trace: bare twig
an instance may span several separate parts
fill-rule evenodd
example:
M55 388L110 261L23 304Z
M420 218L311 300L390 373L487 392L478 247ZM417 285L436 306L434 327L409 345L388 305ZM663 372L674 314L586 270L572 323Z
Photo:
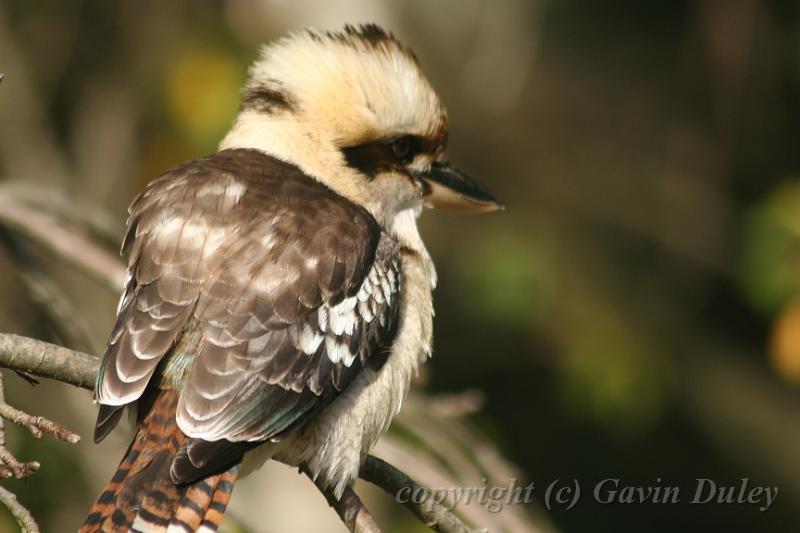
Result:
M0 417L0 464L0 477L7 478L13 475L19 479L29 476L39 468L39 462L21 462L6 448L5 433L5 422L4 417ZM0 500L16 519L22 531L28 533L39 533L39 528L28 509L19 502L14 494L0 486ZM10 407L5 404L4 385L2 373L0 373L0 406L5 407Z
M350 487L346 488L341 498L337 499L330 488L327 488L307 470L301 468L301 470L314 484L323 495L331 508L335 510L348 530L354 533L381 533L380 528L361 500Z
M0 501L9 511L14 517L24 533L39 533L39 529L38 525L27 508L21 505L14 494L0 486Z
M4 382L2 373L0 373L0 478L8 478L13 476L19 479L25 478L36 472L41 464L37 461L24 462L19 460L6 448L5 419L24 427L36 438L41 438L44 433L49 433L62 440L72 443L77 443L81 437L66 428L43 417L34 417L7 404L5 398ZM17 520L23 532L32 533L39 533L39 528L31 514L16 498L14 494L0 487L0 500Z
M385 461L370 455L363 464L360 473L361 478L378 486L389 494L410 511L424 524L435 531L451 533L453 532L464 533L475 531L468 526L448 508L438 503L434 499L406 474ZM411 494L426 494L421 503L416 503L420 498L405 498L401 501L396 496L406 489Z
M0 477L7 478L14 476L19 479L29 476L37 470L40 466L38 462L21 462L6 448L5 429L5 417L0 415ZM4 387L3 375L0 372L0 407L10 407L5 404Z
M54 379L83 388L91 388L95 380L100 363L96 357L40 341L16 335L0 333L0 366L30 373L39 377ZM372 516L352 489L348 488L338 501L329 491L314 483L350 531L361 533L379 533L380 529ZM388 463L369 455L360 473L360 477L380 487L393 496L406 486L413 490L420 487L408 476ZM420 505L412 502L403 504L424 523L436 531L447 533L473 531L450 510L426 498Z
M32 461L26 462L18 460L14 454L10 452L6 446L5 419L24 427L36 438L41 438L44 433L49 433L59 439L72 443L76 443L80 440L80 436L60 425L43 417L33 416L7 404L5 398L4 382L2 373L0 373L0 478L16 477L18 479L26 478L36 472L40 466L39 461ZM0 500L16 519L22 531L26 533L39 533L39 528L31 514L17 499L15 495L0 486Z
M34 438L40 438L46 433L53 435L57 439L65 441L69 443L76 443L80 440L80 436L68 429L52 421L40 416L33 416L10 406L7 404L0 404L0 416L5 419L15 423L27 429Z

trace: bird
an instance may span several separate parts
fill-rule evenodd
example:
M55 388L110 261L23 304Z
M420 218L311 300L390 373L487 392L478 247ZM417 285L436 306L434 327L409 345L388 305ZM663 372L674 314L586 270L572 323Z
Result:
M238 114L215 153L179 165L150 182L131 204L122 248L128 275L96 383L94 399L99 406L93 441L103 441L129 406L136 432L116 472L98 497L80 531L146 532L217 531L237 479L272 459L304 469L337 499L358 476L360 466L400 409L413 377L432 351L432 293L438 277L416 221L426 206L484 214L504 207L486 188L452 165L447 158L448 114L411 49L379 25L364 24L333 30L301 29L264 46L247 73Z

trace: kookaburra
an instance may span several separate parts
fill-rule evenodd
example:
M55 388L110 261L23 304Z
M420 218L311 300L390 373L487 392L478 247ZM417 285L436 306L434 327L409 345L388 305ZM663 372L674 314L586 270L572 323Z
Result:
M129 276L94 391L99 410L94 439L100 441L116 426L126 406L135 407L136 434L117 470L91 510L81 531L216 531L238 475L270 457L305 469L338 497L357 476L363 460L399 410L413 375L431 352L434 267L417 229L417 219L425 205L485 213L500 208L493 196L446 161L447 114L410 49L376 25L365 25L336 32L300 31L265 47L249 72L239 116L215 154L185 163L152 181L132 204L122 251L127 256Z

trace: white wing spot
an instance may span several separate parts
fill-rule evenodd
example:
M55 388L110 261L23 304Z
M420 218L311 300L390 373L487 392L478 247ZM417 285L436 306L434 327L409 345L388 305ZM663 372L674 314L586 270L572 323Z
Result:
M321 332L326 333L328 329L328 315L327 308L324 306L319 308L318 313L318 324Z
M315 332L307 323L304 327L299 339L299 347L305 354L310 355L315 353L323 340L323 336Z
M347 344L342 343L335 337L328 336L325 340L326 344L326 352L331 362L337 364L340 362L344 362L348 367L346 360L350 354ZM352 361L352 355L351 357L351 363Z
M359 300L355 297L351 297L346 299L339 304L331 308L329 312L329 323L330 331L338 336L344 333L351 334L354 330L357 318L354 309Z

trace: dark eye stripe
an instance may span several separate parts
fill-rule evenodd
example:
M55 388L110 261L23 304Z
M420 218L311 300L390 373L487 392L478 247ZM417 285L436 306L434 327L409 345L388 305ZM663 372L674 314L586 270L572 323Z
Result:
M429 145L422 136L408 135L389 139L381 139L353 146L345 147L341 149L347 165L364 174L371 179L383 172L403 169L409 163L419 154L433 152L427 149Z
M397 164L391 146L381 141L376 141L359 145L341 148L343 155L348 166L357 170L364 174L371 179L380 173L390 171L397 168Z

